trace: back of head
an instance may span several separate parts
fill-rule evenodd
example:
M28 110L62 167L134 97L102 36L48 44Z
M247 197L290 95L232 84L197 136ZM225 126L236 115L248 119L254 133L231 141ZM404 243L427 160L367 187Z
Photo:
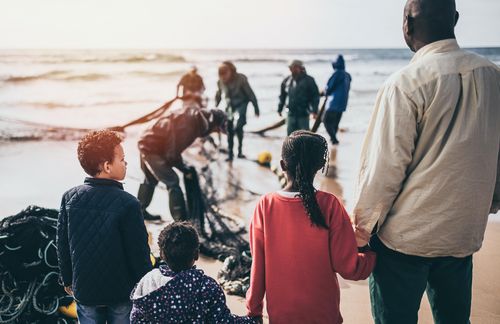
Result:
M194 263L198 259L199 243L199 239L196 229L188 222L174 222L165 227L161 232L159 236L158 243L160 250L160 257L165 261L172 271L177 272L190 269Z
M292 133L285 140L282 147L282 158L288 173L293 179L300 193L304 206L312 224L320 227L327 228L327 225L315 197L315 190L313 186L314 175L325 166L328 155L328 145L325 138L309 131L300 130Z
M337 59L336 61L332 63L332 65L334 69L338 69L342 70L345 69L345 62L343 56L344 55L338 55Z
M115 149L122 141L122 137L116 132L109 130L100 130L98 131L92 131L88 133L79 141L77 151L79 162L86 173L91 176L95 176L101 172L102 164L106 162L113 162L115 154Z
M459 17L456 7L455 0L408 0L405 7L404 27L405 39L410 49L416 51L427 44L437 41L450 38L455 38L454 29Z

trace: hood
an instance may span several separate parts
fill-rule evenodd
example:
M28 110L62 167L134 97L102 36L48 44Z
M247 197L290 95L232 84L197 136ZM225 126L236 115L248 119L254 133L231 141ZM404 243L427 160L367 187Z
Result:
M136 300L142 297L146 296L162 287L172 279L172 276L167 276L161 273L160 269L154 269L146 274L140 281L136 286L132 292L131 297L132 300Z
M336 61L334 62L332 62L332 67L336 70L344 70L345 68L345 63L344 59L342 55L339 55Z

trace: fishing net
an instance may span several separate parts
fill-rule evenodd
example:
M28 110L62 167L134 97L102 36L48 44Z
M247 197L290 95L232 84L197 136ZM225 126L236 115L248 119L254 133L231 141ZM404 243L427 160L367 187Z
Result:
M59 306L67 306L72 302L72 298L68 297L59 282L59 274L57 258L57 251L55 242L58 211L34 206L30 206L18 214L6 218L0 221L0 278L1 283L0 300L0 323L76 323L71 319L67 318L58 312Z

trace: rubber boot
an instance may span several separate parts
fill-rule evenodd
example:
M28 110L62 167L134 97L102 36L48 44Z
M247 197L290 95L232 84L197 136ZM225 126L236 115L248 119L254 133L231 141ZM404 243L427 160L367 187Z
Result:
M237 129L236 132L237 137L238 141L238 158L246 158L242 151L243 139L243 130L241 129Z
M153 215L149 213L146 209L148 207L152 200L155 188L155 186L150 185L146 184L142 183L144 184L140 184L140 185L137 197L141 205L144 220L160 220L161 216L157 215Z
M169 207L172 218L176 221L180 221L187 220L187 211L183 193L180 187L176 187L168 189L169 199Z

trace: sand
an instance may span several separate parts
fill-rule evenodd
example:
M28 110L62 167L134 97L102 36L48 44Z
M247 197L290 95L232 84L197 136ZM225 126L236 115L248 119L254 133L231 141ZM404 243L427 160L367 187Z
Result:
M58 209L62 193L71 187L80 184L85 176L76 159L76 142L49 142L20 142L0 143L0 200L2 207L0 218L16 213L30 204L35 204ZM500 244L500 216L494 215L487 228L483 247L474 257L474 271L472 313L471 322L484 324L500 322L500 277L497 272L500 267L500 253L497 248ZM254 194L244 191L236 192L236 198L221 205L227 211L239 217L248 224L259 195L280 189L277 178L271 171L250 161L237 159L230 165L223 161L224 155L220 154L218 163L214 165L218 179L216 184L221 192L232 193L239 187L249 189ZM319 189L331 192L342 198L348 211L352 209L354 187L361 143L363 134L351 132L340 134L341 145L331 151L328 175L318 175L315 185ZM341 279L341 311L346 323L372 323L367 281L352 282ZM140 127L131 129L124 144L129 167L124 184L126 190L135 194L142 179L136 145L137 135L140 131ZM269 150L273 155L273 163L278 164L283 129L271 133L269 138L248 135L245 145L245 154L254 159L261 150ZM161 224L148 223L147 226L152 235L152 250L157 253L156 240L159 231L169 222L167 194L164 188L160 187L156 192L149 211L163 215L165 222ZM222 264L218 261L202 257L197 265L214 278ZM236 296L227 296L229 307L235 314L244 315L246 311L244 299ZM432 315L426 298L424 296L419 316L419 323L432 323ZM202 164L197 155L196 149L191 149L185 156L194 164Z

